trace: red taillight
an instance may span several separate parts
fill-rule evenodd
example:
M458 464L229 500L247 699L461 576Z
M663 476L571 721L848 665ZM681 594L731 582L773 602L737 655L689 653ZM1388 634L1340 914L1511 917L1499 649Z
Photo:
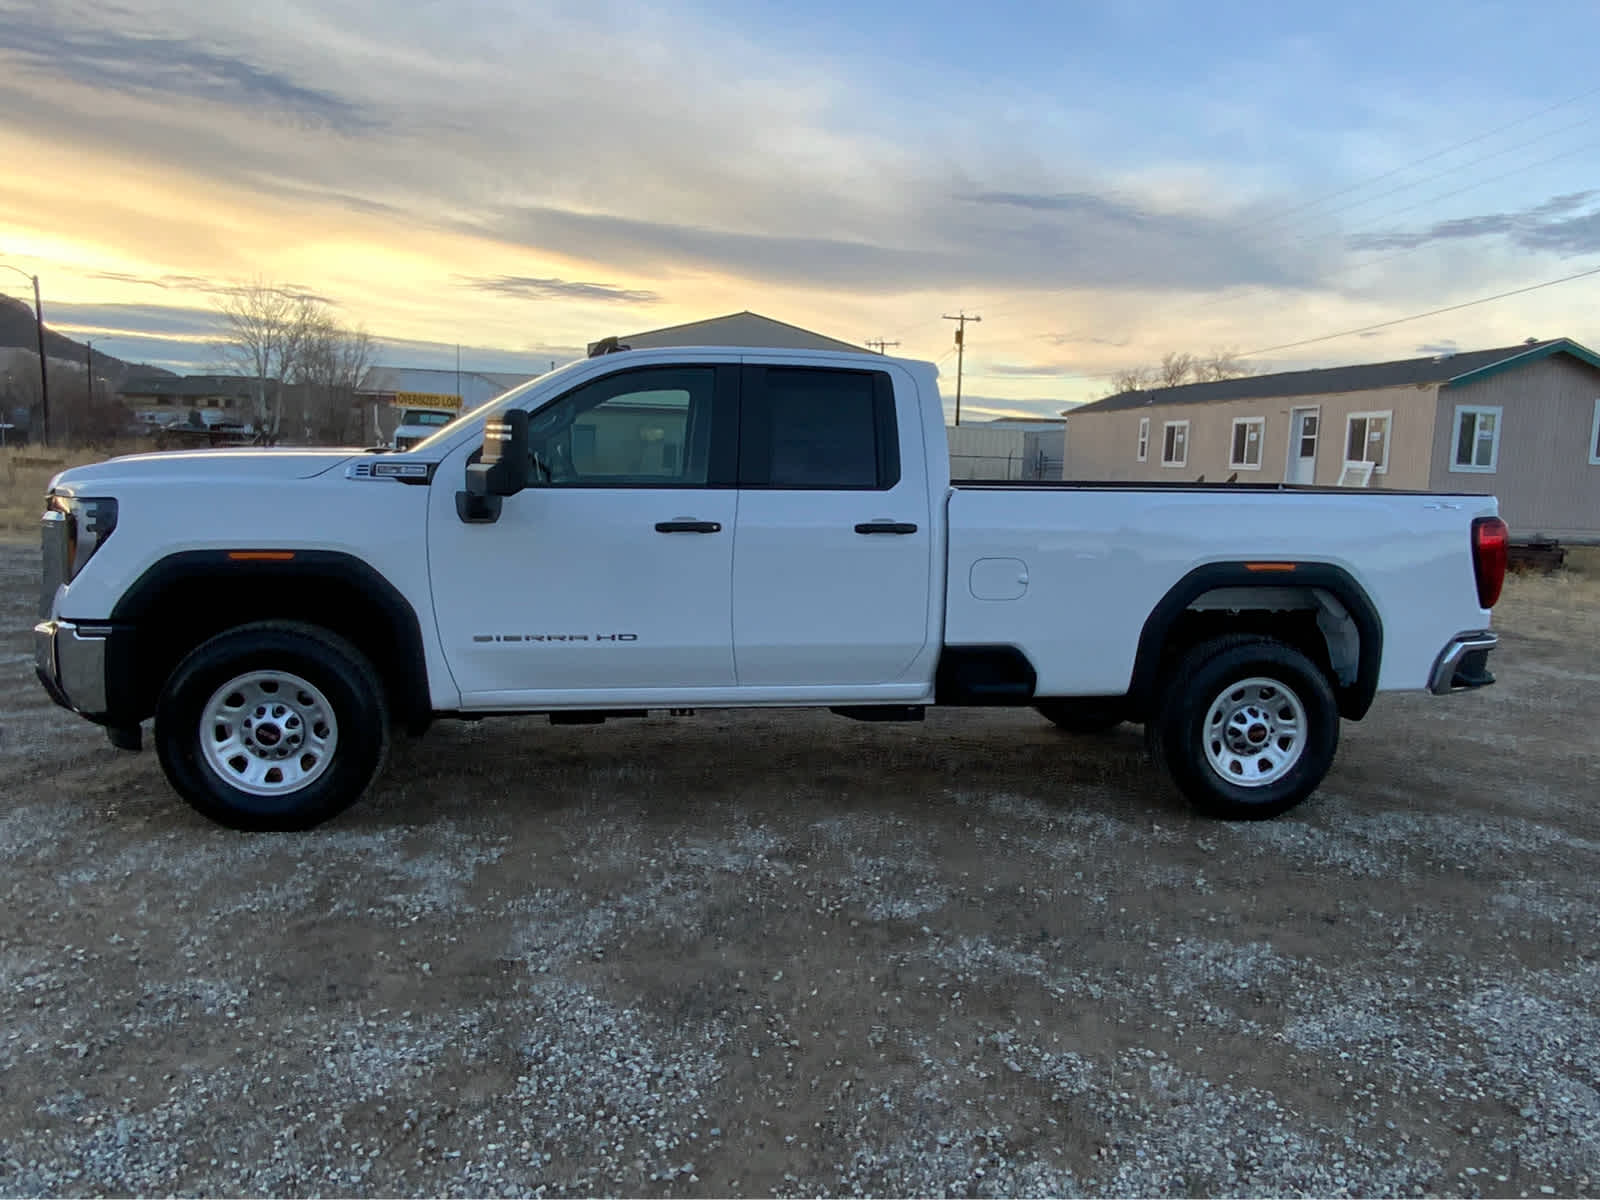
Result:
M1507 568L1509 541L1509 530L1504 521L1497 517L1480 517L1473 520L1472 529L1473 562L1480 608L1492 608L1500 596Z

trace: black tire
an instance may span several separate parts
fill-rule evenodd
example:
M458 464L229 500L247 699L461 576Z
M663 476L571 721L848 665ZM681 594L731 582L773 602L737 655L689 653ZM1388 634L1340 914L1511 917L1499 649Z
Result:
M369 660L345 639L313 625L270 621L244 625L213 637L187 655L169 678L158 700L153 733L159 759L170 784L195 809L219 824L246 830L302 830L315 826L354 804L381 769L388 750L390 721L381 679ZM202 747L202 717L208 704L225 684L254 672L282 672L312 685L331 708L336 736L324 763L307 754L317 774L295 790L264 796L240 788L219 772ZM251 759L241 752L235 760L248 765ZM274 744L286 736L281 730L273 734Z
M1107 732L1126 721L1126 712L1119 701L1091 698L1062 698L1042 701L1034 705L1035 710L1061 730L1072 733L1092 734Z
M1202 813L1225 820L1261 820L1278 816L1302 802L1319 786L1331 765L1337 748L1340 720L1333 691L1324 672L1301 651L1275 639L1253 635L1227 635L1197 645L1174 662L1166 673L1164 700L1145 728L1151 755L1164 764L1181 793ZM1244 784L1224 777L1222 765L1213 766L1214 758L1239 775L1259 770L1264 781ZM1249 680L1267 681L1280 689L1245 688ZM1295 713L1298 704L1299 719L1285 725L1277 724ZM1208 730L1214 704L1220 721ZM1299 750L1284 750L1284 737ZM1290 727L1301 729L1299 736L1289 734ZM1274 700L1283 706L1272 712Z

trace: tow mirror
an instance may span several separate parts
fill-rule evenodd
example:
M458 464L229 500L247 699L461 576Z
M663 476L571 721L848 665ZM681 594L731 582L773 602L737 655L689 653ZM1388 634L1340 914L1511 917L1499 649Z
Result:
M499 519L502 497L516 494L530 485L531 461L529 450L529 416L525 410L512 409L486 422L480 460L466 467L465 491L457 494L457 513L464 522L487 523Z

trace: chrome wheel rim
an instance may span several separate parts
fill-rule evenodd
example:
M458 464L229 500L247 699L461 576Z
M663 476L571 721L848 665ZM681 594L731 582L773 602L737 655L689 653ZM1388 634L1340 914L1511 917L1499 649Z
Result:
M337 748L338 728L332 707L321 691L301 677L286 672L266 670L239 675L217 689L203 709L198 734L204 758L213 771L230 786L255 796L283 796L302 789L326 772Z
M1308 726L1304 706L1294 691L1277 679L1254 677L1231 684L1215 698L1207 713L1203 734L1207 762L1218 776L1232 785L1255 789L1275 783L1294 768L1304 753Z

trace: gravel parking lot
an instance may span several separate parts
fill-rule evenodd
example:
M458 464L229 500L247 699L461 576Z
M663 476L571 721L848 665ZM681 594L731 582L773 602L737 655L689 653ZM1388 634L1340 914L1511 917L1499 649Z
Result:
M304 835L240 835L205 824L167 790L153 755L114 752L97 730L49 706L30 671L37 551L0 546L0 980L0 1194L1341 1194L1570 1195L1600 1188L1600 828L1594 780L1600 761L1600 587L1536 579L1510 582L1494 689L1450 700L1385 696L1346 739L1324 790L1277 822L1231 826L1193 818L1144 756L1136 727L1097 738L1062 735L1030 712L938 712L922 725L869 726L811 713L710 714L569 728L530 719L445 724L397 751L377 792L330 826Z

